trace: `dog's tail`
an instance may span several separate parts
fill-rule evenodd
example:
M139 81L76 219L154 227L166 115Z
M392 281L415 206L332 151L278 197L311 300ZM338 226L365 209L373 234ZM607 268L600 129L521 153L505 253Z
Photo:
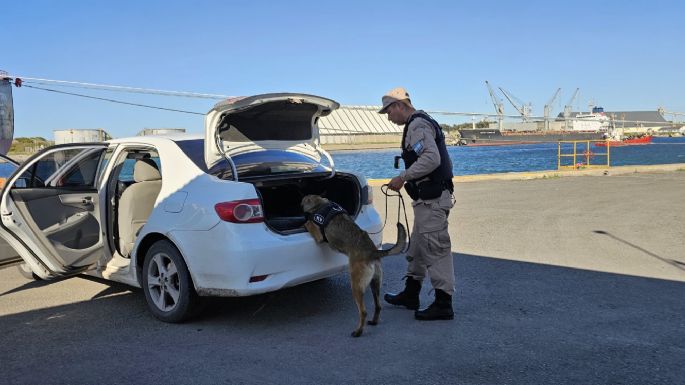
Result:
M374 255L377 258L381 258L390 255L398 254L403 252L406 247L407 243L407 235L405 227L401 223L397 223L397 239L396 243L392 248L385 250L377 250Z

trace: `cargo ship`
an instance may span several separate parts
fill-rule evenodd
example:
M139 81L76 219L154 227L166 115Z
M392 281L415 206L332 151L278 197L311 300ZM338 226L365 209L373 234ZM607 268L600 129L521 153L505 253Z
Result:
M459 144L470 146L491 146L506 145L529 144L564 141L591 140L603 140L605 136L604 132L559 131L510 131L495 129L469 129L459 130L461 137Z
M545 121L540 121L517 123L510 123L502 129L496 128L468 128L459 130L461 138L458 144L470 146L490 146L543 143L549 142L591 140L603 140L606 136L611 120L604 114L603 107L594 107L591 112L578 114L567 120L556 120L548 122L550 129L545 129Z

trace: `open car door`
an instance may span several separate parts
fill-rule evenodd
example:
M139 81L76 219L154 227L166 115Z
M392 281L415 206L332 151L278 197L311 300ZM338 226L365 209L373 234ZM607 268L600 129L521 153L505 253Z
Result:
M7 181L0 197L0 235L19 255L36 275L43 279L74 274L86 270L102 257L104 237L101 230L100 209L101 203L97 186L99 175L104 164L101 160L107 143L91 144L72 144L49 147L26 161Z
M17 252L0 236L0 268L10 266L22 261ZM19 167L19 163L10 158L5 155L0 154L0 191L9 178Z

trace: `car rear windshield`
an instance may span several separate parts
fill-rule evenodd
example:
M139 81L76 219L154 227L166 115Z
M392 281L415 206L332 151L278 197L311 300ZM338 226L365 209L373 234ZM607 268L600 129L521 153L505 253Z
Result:
M236 155L231 157L237 169L239 178L290 173L326 172L330 170L313 159L303 155L283 150L263 150ZM204 158L204 139L199 139L176 141L176 145L202 170L221 179L231 179L231 167L224 158L207 170Z

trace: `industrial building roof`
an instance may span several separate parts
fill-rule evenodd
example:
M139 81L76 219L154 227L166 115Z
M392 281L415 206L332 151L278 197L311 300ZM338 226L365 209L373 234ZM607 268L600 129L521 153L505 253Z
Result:
M326 116L319 118L318 123L321 135L355 135L378 134L401 134L403 131L403 127L394 124L387 120L387 115L382 115L377 112L381 107L379 106L342 106Z

